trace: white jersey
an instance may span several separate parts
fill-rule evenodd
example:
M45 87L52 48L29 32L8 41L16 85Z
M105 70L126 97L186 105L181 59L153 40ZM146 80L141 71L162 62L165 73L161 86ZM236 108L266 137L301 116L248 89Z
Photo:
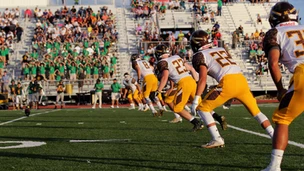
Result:
M149 62L145 60L139 60L135 61L139 67L140 68L141 76L144 77L148 75L154 74L153 67L151 67Z
M123 83L125 86L130 88L133 93L134 93L137 88L136 86L137 84L136 80L133 78L126 78L128 79L124 79Z
M241 69L240 68L232 58L226 51L224 48L211 48L213 49L208 49L197 52L193 57L192 65L193 65L197 72L200 65L205 65L207 68L208 74L219 82L220 82L223 77L228 74L234 74L241 73Z
M300 64L304 63L304 26L302 25L298 25L295 23L297 25L291 26L278 26L275 28L278 31L276 37L277 42L281 48L280 47L281 53L281 55L280 62L284 64L288 69L291 73L293 73L296 67Z
M184 78L190 76L189 71L184 64L184 60L177 55L175 55L168 58L163 59L158 62L158 66L157 66L161 73L164 70L169 70L169 79L173 81L176 84L178 84L179 81Z

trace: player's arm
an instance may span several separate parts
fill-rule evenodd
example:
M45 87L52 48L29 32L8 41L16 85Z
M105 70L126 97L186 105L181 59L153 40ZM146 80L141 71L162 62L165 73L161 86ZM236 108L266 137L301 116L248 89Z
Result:
M199 70L199 78L197 84L196 96L201 96L203 93L206 86L207 76L207 67L203 65L200 65Z
M132 68L136 71L137 75L138 81L139 82L141 78L141 72L139 67L136 61L135 60L132 64Z
M278 100L282 100L281 99L284 93L285 95L286 90L283 85L282 80L282 76L279 65L279 61L281 54L280 50L281 50L279 45L277 42L277 29L272 29L267 32L263 42L263 46L265 53L265 54L268 58L268 64L269 70L271 74L273 81L278 91Z
M199 77L197 73L193 67L187 63L186 62L184 63L187 70L189 70L193 78L197 81L199 78L197 77Z
M167 61L160 61L157 65L157 67L159 70L161 74L161 78L160 83L158 87L157 92L161 92L166 85L168 80L169 74L168 64Z

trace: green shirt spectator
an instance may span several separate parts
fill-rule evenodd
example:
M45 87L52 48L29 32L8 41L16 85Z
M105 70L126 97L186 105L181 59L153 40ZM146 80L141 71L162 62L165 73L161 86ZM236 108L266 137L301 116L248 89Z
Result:
M40 74L43 74L41 75L45 74L45 67L46 66L42 65L39 67L39 70Z
M37 60L39 56L39 55L35 49L30 55L33 59Z
M119 93L120 92L121 86L119 83L116 82L112 84L111 87L113 93Z
M99 82L101 83L96 83L94 87L96 92L101 92L104 87L103 83Z
M31 75L36 75L37 73L37 68L34 64L33 67L32 65L30 69Z
M113 56L114 57L111 57L110 61L112 62L110 63L114 65L117 64L117 57Z
M97 66L94 66L93 69L93 75L98 75L99 73Z
M107 64L103 66L103 73L106 74L110 72L109 65Z

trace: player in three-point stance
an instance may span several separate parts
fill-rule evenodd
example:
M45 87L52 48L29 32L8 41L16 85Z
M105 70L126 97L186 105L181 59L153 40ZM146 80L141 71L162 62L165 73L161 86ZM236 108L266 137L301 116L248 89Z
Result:
M228 100L232 98L235 98L241 101L247 108L251 114L261 125L272 138L273 129L267 117L262 113L258 107L255 99L250 90L246 79L241 72L240 68L233 60L228 52L222 48L212 48L212 43L210 43L209 34L202 30L198 30L193 33L190 39L191 47L194 53L192 61L192 65L199 74L199 80L197 86L196 94L192 104L192 109L194 113L198 110L198 113L212 136L212 140L205 145L202 145L203 148L207 148L224 147L224 139L220 135L213 118L210 112L217 107L223 104ZM201 103L200 102L201 95L206 87L207 75L209 75L218 81L219 84L205 96Z

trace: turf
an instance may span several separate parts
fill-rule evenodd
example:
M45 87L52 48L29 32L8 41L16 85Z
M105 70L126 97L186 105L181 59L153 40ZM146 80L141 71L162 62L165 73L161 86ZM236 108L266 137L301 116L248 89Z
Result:
M271 149L271 140L266 138L235 130L231 128L221 132L226 144L225 148L211 149L203 149L199 146L210 141L210 136L206 128L198 132L191 132L192 125L185 120L179 124L171 124L167 122L173 118L173 114L168 112L161 118L153 118L149 112L130 111L126 109L66 109L62 110L32 110L32 113L50 112L38 115L0 126L0 141L42 141L48 144L38 147L14 149L0 149L0 170L37 171L60 170L65 171L74 170L89 171L96 170L100 171L109 170L172 170L176 171L183 170L202 170L206 171L217 170L233 171L240 170L260 170L268 165ZM242 106L233 106L230 110L216 109L218 113L225 115L229 124L235 126L257 132L265 133L257 123ZM281 170L304 170L304 149L289 144L285 154ZM290 140L300 143L304 143L303 127L304 117L300 115L290 127ZM24 116L21 111L0 111L0 124ZM110 139L118 139L123 141L105 142L75 143L68 142L72 140L108 140ZM275 108L271 106L265 106L260 108L269 118ZM11 145L9 144L0 144L0 147Z

